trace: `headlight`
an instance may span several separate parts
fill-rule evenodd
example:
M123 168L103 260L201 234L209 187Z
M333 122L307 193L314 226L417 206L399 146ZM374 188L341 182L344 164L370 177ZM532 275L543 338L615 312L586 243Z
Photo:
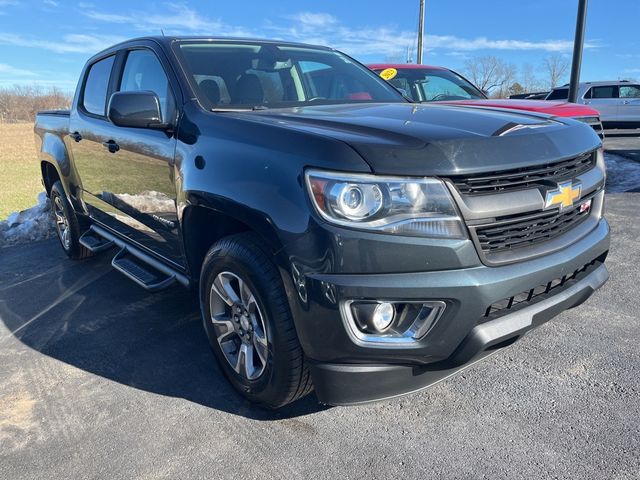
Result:
M308 170L305 175L307 186L315 208L322 217L330 223L353 228L383 232L401 235L446 238L466 238L466 233L453 201L444 183L438 179L428 178L383 177L361 174L347 174L314 170Z

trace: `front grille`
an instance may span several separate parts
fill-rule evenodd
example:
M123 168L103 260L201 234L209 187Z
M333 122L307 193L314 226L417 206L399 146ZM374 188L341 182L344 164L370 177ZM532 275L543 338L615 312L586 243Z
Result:
M604 256L601 256L569 274L551 280L545 283L513 296L498 301L488 306L480 322L483 323L513 312L538 302L556 294L569 287L592 272L604 262Z
M590 210L581 211L581 205L592 199L595 195L589 195L580 200L578 204L571 209L562 211L558 209L500 217L497 221L484 225L480 225L473 228L478 244L483 253L488 254L525 247L550 240L560 235L575 227L589 216Z
M485 173L467 176L449 177L460 193L465 195L492 194L533 188L560 182L567 179L575 177L593 168L596 164L596 152L594 151L567 160L529 167L501 171L496 173Z

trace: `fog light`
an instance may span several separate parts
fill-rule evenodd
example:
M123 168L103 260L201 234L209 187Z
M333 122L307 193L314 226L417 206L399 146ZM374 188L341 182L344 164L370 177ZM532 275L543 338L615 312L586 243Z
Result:
M371 318L371 326L373 330L380 333L385 331L391 326L394 319L395 313L395 309L392 303L379 303L375 308L373 314Z
M437 300L419 301L405 301L347 300L340 303L340 307L344 323L348 333L355 342L364 346L386 348L404 348L421 341L427 337L433 329L446 308L446 302Z

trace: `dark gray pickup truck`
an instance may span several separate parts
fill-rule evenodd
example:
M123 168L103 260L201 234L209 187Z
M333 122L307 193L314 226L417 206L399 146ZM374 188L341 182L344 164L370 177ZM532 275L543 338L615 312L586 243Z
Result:
M609 228L603 216L605 170L600 139L589 126L569 119L493 108L411 104L377 75L344 54L329 48L279 42L227 39L158 37L130 40L91 57L82 73L71 111L39 112L35 128L44 186L50 198L62 248L74 260L113 251L112 266L146 290L159 291L180 284L198 290L204 327L221 369L236 389L249 400L276 409L315 390L320 402L345 405L391 397L422 389L505 347L564 310L581 304L609 278L604 262L609 248Z

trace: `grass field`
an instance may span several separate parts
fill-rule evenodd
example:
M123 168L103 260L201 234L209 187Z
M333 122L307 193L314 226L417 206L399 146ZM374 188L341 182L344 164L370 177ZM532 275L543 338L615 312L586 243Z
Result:
M5 124L0 124L0 136L1 140L0 157L0 220L5 220L10 213L28 208L36 204L36 196L43 188L40 181L41 175L37 160L34 141L33 123Z

